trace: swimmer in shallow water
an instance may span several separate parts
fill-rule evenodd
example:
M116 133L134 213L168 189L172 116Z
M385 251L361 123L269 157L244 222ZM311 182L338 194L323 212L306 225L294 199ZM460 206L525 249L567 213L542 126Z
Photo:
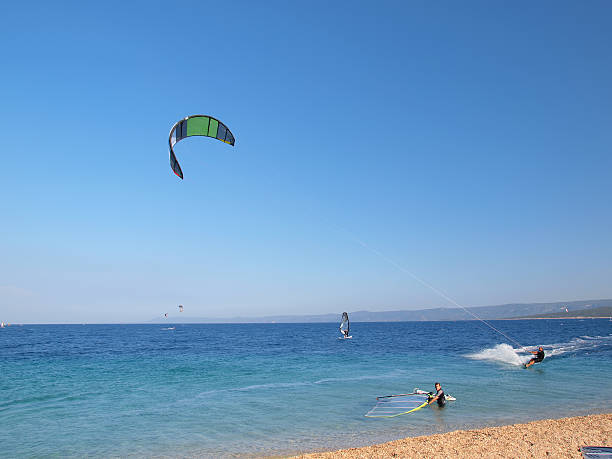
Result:
M446 403L446 397L443 391L439 382L435 382L435 389L436 391L434 395L434 393L430 393L428 403L428 405L430 405L435 401L437 402L439 407L444 407Z

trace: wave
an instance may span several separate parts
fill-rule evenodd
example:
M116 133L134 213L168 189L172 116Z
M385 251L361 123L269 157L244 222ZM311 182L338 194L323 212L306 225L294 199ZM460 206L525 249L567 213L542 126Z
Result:
M303 386L309 386L328 383L367 380L372 379L376 380L392 378L396 377L400 374L405 373L402 369L391 373L375 375L366 375L353 377L337 378L325 378L311 382L309 381L284 382L272 383L258 384L239 387L220 389L215 389L201 392L196 396L200 397L204 397L221 393L234 392L242 392L254 390L262 390L284 388L289 388Z
M586 353L598 350L602 347L612 345L612 335L606 336L582 336L573 339L565 343L556 343L542 346L548 356L558 356L569 353Z
M366 375L351 377L344 377L340 378L338 377L328 378L324 378L316 381L312 384L321 384L333 382L359 381L366 380L374 380L394 378L407 373L403 370L397 370L390 373L385 374L371 375Z
M612 335L606 336L581 336L564 343L543 344L542 346L546 354L546 358L557 357L567 354L587 353L600 350L602 347L612 345ZM540 345L526 346L523 348L514 348L508 344L502 343L491 348L487 348L475 353L465 355L465 357L476 360L481 360L505 363L511 365L519 366L528 362L532 356L528 350L535 350Z

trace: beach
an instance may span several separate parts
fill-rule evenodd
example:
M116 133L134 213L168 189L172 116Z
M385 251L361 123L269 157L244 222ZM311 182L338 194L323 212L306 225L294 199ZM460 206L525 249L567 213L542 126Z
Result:
M612 446L612 414L605 414L542 420L527 423L470 430L461 430L440 434L407 438L391 442L358 448L353 448L321 453L315 453L295 456L300 459L349 458L387 458L394 457L417 458L452 458L456 457L471 458L582 458L579 448L583 446Z

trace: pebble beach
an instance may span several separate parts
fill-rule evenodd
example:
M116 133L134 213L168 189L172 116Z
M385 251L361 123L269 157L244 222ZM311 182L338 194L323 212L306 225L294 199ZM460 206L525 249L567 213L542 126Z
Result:
M342 458L353 459L396 458L576 458L582 458L579 448L583 446L612 446L612 414L605 414L542 420L527 423L470 430L461 430L435 435L406 438L400 440L359 448L353 448L322 453L307 454L295 457L302 459L319 459Z

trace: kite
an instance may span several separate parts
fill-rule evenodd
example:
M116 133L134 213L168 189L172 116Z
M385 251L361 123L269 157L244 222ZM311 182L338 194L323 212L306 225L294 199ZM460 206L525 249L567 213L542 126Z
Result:
M232 146L235 144L235 138L227 126L215 118L207 115L191 115L175 123L170 132L169 141L169 146L170 164L173 171L179 178L183 179L183 173L175 154L173 148L179 141L185 138L193 136L202 136L214 138Z

